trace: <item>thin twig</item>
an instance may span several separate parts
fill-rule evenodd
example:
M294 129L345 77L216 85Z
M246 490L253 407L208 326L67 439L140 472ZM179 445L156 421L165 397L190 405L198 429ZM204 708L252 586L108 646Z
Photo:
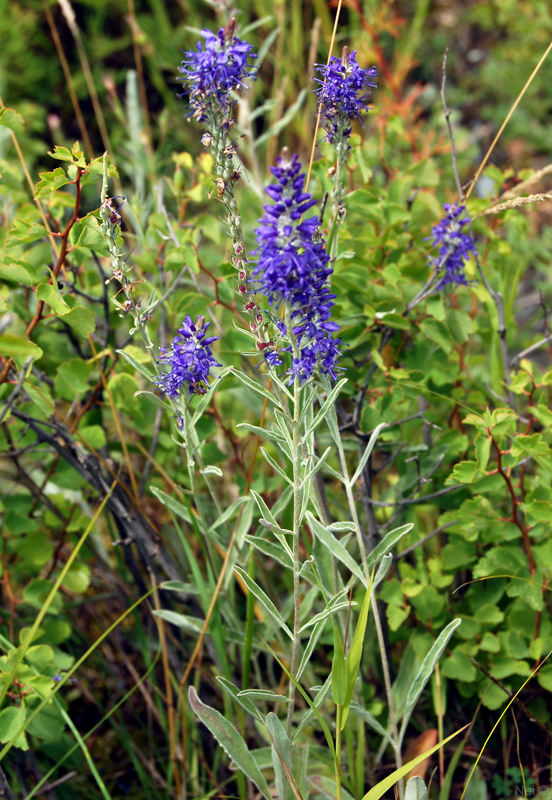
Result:
M458 171L454 133L450 119L451 112L448 108L446 100L446 74L448 47L447 47L444 54L442 66L441 98L443 106L445 118L451 143L453 172L454 172L455 180L460 198L464 201L464 194Z
M425 536L395 556L395 561L408 555L416 549L426 543L434 537L448 528L458 523L458 519L453 521L449 522L442 525Z
M539 349L544 345L552 341L552 334L545 337L512 358L510 362L510 366L512 367L519 361L529 355L533 352Z

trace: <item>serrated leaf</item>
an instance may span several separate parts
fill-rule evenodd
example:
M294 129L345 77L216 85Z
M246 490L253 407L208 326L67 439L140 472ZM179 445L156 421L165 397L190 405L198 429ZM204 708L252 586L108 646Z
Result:
M34 281L29 272L24 266L12 260L8 263L0 264L0 280L8 281L16 283L20 283L26 286L33 286Z
M23 359L30 357L37 359L41 358L43 354L42 349L32 342L26 337L7 333L0 335L0 353L6 357L19 357Z
M206 705L200 700L194 687L189 686L188 697L191 708L212 734L220 745L235 764L257 787L266 800L273 800L267 783L249 750L244 740L233 724L226 719L222 714Z
M3 108L0 112L0 125L10 129L17 134L23 133L25 128L25 120L21 114L13 109L9 108Z
M37 286L36 295L37 299L42 301L49 305L58 315L66 315L72 310L63 299L58 289L57 292L52 285L48 283L42 283Z
M16 218L13 222L12 228L9 231L6 243L7 248L21 245L31 243L48 236L48 232L42 224L28 222L20 218Z
M63 168L59 167L52 171L39 173L41 180L35 185L34 195L35 199L41 198L58 190L63 186L71 182L67 177Z
M67 324L80 334L86 336L95 330L95 319L91 310L82 306L77 305L63 316L63 322Z

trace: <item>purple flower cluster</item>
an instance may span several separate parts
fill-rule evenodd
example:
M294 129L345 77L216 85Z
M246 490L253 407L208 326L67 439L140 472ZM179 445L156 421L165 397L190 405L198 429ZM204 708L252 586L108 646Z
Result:
M296 375L303 382L312 376L316 368L335 379L335 370L339 355L339 340L332 340L332 334L340 328L330 317L334 298L327 282L332 271L328 264L329 258L318 230L319 220L317 216L302 219L304 215L315 203L310 194L304 191L305 175L296 154L290 159L286 150L271 171L278 182L267 187L266 191L274 203L263 207L265 212L256 231L259 246L256 252L258 259L257 266L252 274L271 306L277 310L283 302L289 311L298 350L294 352L291 346L284 349L294 353L290 375L290 383ZM275 351L264 355L272 365L278 363ZM277 324L281 335L287 335L286 325L281 320Z
M209 111L227 113L235 103L230 93L247 87L243 80L254 77L254 68L248 65L248 59L257 57L252 51L254 46L234 36L235 20L232 18L226 27L215 34L208 30L203 30L202 34L205 38L205 43L198 42L196 50L184 51L185 58L178 70L183 73L184 91L180 96L187 96L191 112L200 122L207 120Z
M170 371L159 376L156 380L157 385L171 398L177 398L184 390L186 394L201 393L205 391L202 384L209 384L210 367L221 366L213 357L210 345L219 337L206 337L206 332L209 324L203 317L199 317L195 325L187 314L185 320L174 339L170 348L161 348L158 362L170 365Z
M469 257L470 252L476 253L474 242L469 234L463 232L463 228L471 222L468 216L462 216L466 210L464 205L454 204L443 204L446 215L432 230L432 247L439 247L437 258L430 258L429 263L437 273L443 273L434 290L439 291L453 285L468 285L469 281L465 275L464 266Z
M321 84L317 92L317 96L325 123L326 132L325 141L333 143L347 139L351 133L351 124L354 119L361 119L361 113L371 110L366 104L370 97L372 88L376 88L376 84L371 80L377 77L378 73L375 67L364 69L360 67L356 61L356 51L349 53L348 48L344 46L341 58L332 56L328 65L317 64L316 69L322 75L322 79L315 79L317 83Z

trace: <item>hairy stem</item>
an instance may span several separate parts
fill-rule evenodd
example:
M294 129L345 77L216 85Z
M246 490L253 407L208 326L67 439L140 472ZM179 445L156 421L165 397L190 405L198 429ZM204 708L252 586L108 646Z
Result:
M299 637L300 621L300 580L299 573L300 569L299 548L300 529L302 498L300 466L301 456L301 441L299 425L300 413L300 385L298 377L294 378L294 387L292 456L293 462L293 487L294 491L293 514L293 541L292 545L293 557L293 597L294 601L293 620L293 638L290 668L289 699L286 730L290 737L292 720L295 704L295 697L296 689L294 680L297 673L300 635Z

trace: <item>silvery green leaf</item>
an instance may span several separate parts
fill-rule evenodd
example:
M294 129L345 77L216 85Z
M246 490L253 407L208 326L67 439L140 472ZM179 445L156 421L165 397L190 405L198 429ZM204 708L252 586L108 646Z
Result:
M304 391L303 406L299 419L300 428L305 422L305 427L308 428L312 420L313 408L313 399L316 393L316 387L314 386L309 387L308 393ZM307 416L311 417L307 420Z
M327 415L331 408L333 408L336 400L342 388L347 382L348 378L343 378L332 389L311 423L310 424L306 431L305 436L318 427Z
M171 510L178 516L186 521L186 522L191 523L191 517L188 508L171 496L156 487L152 486L151 489L152 494L164 505Z
M266 520L276 527L279 527L277 522L271 511L268 507L264 500L255 490L251 489L251 493L253 496L258 506L262 516L262 518Z
M288 703L290 701L288 697L271 691L272 690L258 689L240 690L237 697L249 699L261 699L265 701L280 702Z
M374 447L380 432L388 424L384 423L380 423L373 431L363 453L358 466L351 480L351 487L355 484L362 472Z
M144 396L148 401L161 408L172 413L176 412L175 411L172 406L164 401L154 393L150 391L142 390L134 393L134 396Z
M357 605L357 603L347 601L337 605L330 609L326 609L313 617L300 628L299 632L300 634L305 630L321 621L325 620L334 613L336 613L343 609L348 609Z
M293 640L293 634L285 622L277 608L264 591L244 570L237 566L234 566L234 572L239 575L250 592L256 597L276 623L281 627L291 640Z
M274 430L270 430L246 423L240 423L235 427L243 428L247 431L274 442L280 447L285 440L280 431Z
M245 506L239 516L238 527L236 535L236 545L239 551L243 546L245 536L251 527L255 505L254 503L250 503Z
M240 697L240 690L236 687L228 680L217 675L216 679L222 686L224 690L234 698L238 704L242 706L247 712L257 719L262 719L262 716L254 704L247 697Z
M224 367L213 381L205 394L200 396L200 399L194 412L190 423L193 430L197 423L210 403L214 393L218 389L220 381L230 372L230 367Z
M274 410L275 416L278 426L288 445L290 452L293 447L291 434L288 426L289 422L287 416L277 409Z
M288 800L290 793L290 781L288 775L293 780L291 769L291 742L280 720L275 714L271 712L267 715L265 723L272 742L272 762L275 775L276 793L278 800Z
M219 477L223 477L223 471L218 467L210 465L200 470L200 474L204 475L208 475L213 474Z
M289 503L293 495L293 487L287 485L281 493L279 498L274 504L272 513L277 516L283 512Z
M292 403L294 399L292 394L289 390L285 384L275 373L275 371L271 371L270 376L272 381L280 390L284 394L285 394Z
M373 582L373 590L383 581L387 574L392 563L392 554L388 554L384 555L379 565L375 576Z
M244 541L250 544L265 555L275 560L286 568L291 569L293 568L293 563L292 556L279 544L260 537L245 535Z
M279 475L291 485L293 485L292 481L285 472L272 457L268 454L266 450L261 445L260 449L265 459Z
M203 619L192 617L188 615L181 614L170 610L163 609L153 610L153 614L163 620L194 634L198 634L201 632L203 625Z
M380 543L377 546L368 556L368 565L372 564L378 559L384 555L405 535L414 527L413 523L408 523L387 533Z
M249 496L245 496L239 498L226 509L220 517L208 528L208 533L211 533L233 516L234 513L242 504L251 502L251 498Z
M326 680L323 686L318 689L317 694L312 704L318 709L321 707L326 700L331 688L331 673ZM293 736L293 740L297 739L299 735L306 725L308 725L314 714L313 710L309 706L309 710L305 711L298 727ZM324 626L325 623L320 623L318 624ZM298 672L297 681L299 678L299 670ZM318 626L313 632L313 634L317 630ZM304 660L304 656L301 662L302 664Z
M324 464L332 449L331 447L328 447L323 454L318 460L316 464L305 476L300 484L299 489L303 488L314 476Z
M245 385L254 391L268 399L274 404L279 406L280 404L277 398L272 394L260 383L250 378L240 371L233 367L228 371L241 381Z
M351 521L343 521L341 522L335 522L328 526L328 530L338 533L356 532L356 525Z
M350 711L363 720L384 739L393 745L393 740L391 736L373 715L369 712L361 707L356 702L351 702Z
M432 646L430 650L427 654L412 684L408 693L399 738L399 743L402 743L410 717L419 698L424 688L431 676L437 662L457 627L461 624L462 619L456 618L446 626Z
M217 711L209 707L200 700L194 687L190 686L188 692L190 706L194 712L209 730L223 749L236 765L257 787L266 800L273 800L267 783L250 752L244 740L233 724Z
M313 516L311 512L307 511L306 516L313 532L316 536L334 556L346 566L352 574L356 576L367 588L368 585L367 580L360 566L356 561L343 546L339 540L329 531Z
M409 779L406 786L406 790L404 800L427 800L428 793L427 792L427 788L422 778L418 776L416 776Z
M126 351L122 349L115 350L121 356L139 372L150 381L153 381L155 376L150 372L145 367Z

